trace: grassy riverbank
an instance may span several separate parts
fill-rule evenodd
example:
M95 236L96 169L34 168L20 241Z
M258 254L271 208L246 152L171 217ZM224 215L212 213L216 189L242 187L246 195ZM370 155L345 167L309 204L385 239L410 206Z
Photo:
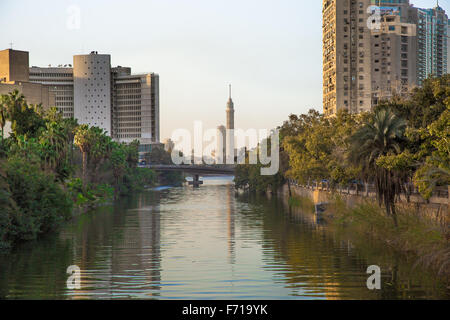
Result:
M397 228L392 222L392 218L387 216L384 210L375 203L369 201L351 208L338 196L336 196L325 213L324 218L330 230L341 238L350 240L357 246L369 242L378 244L388 250L393 250L398 254L414 259L416 265L430 270L449 285L450 283L450 244L446 235L446 227L431 219L422 217L415 213L402 208L398 208L398 224ZM304 197L294 197L289 199L289 205L300 208L306 212L314 212L314 205L311 199Z

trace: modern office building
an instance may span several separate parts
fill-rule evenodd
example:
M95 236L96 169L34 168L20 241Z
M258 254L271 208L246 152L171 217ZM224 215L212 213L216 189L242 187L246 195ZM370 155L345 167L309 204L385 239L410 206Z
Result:
M441 76L448 73L448 47L449 25L449 20L447 15L443 9L437 5L437 6L431 9L424 9L416 8L413 17L414 21L417 25L417 73L418 83L422 84L423 80L427 78L432 74L436 76Z
M439 76L447 72L448 48L448 18L438 5L433 9L418 9L409 4L409 0L323 0L323 107L325 115L332 115L343 109L353 113L357 113L370 110L382 100L388 99L395 95L405 96L431 74Z
M76 55L73 59L73 67L69 65L56 67L30 67L30 81L44 85L57 96L55 106L63 112L64 117L74 117L81 123L102 128L116 141L128 143L138 139L141 143L141 152L149 152L152 144L159 143L160 138L159 111L159 75L154 73L133 75L129 67L111 67L111 56L96 52L86 55Z
M73 74L73 70L72 65L65 65L65 66L41 68L33 66L29 69L30 79L31 82L38 83L48 88L49 91L55 95L55 103L53 106L57 107L63 114L64 118L70 118L74 117L74 97Z
M113 136L123 142L130 142L136 139L140 140L142 145L160 142L160 126L159 121L160 117L159 110L159 75L153 73L132 75L130 68L117 67L112 69L112 79L113 83L112 94L112 100L113 110L112 114L113 128Z
M73 73L74 85L74 116L80 124L86 124L93 126L100 127L113 137L118 138L113 135L112 126L112 114L113 106L111 102L112 89L111 72L111 56L93 52L88 55L77 55L73 57L74 63Z

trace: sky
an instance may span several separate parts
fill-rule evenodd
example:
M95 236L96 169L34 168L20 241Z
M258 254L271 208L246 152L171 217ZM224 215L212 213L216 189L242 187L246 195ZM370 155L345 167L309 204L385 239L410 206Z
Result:
M306 112L311 108L322 111L322 0L101 0L0 0L0 49L9 48L12 41L14 49L30 51L30 65L39 66L73 64L73 54L86 54L93 51L112 55L112 65L130 66L133 73L154 72L160 74L160 105L161 139L169 138L175 129L184 128L192 131L194 121L201 120L205 129L213 128L226 123L225 109L228 96L228 85L232 83L235 108L235 127L243 129L270 129L282 124L291 113L298 114ZM437 3L433 0L411 1L418 7L432 7ZM450 0L440 0L440 5L450 13ZM78 9L80 13L79 26L73 17Z

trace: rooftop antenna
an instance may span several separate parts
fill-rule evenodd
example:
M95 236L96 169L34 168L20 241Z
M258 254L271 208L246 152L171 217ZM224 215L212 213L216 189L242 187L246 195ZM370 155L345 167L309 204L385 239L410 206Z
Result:
M11 49L13 49L13 42L12 42L10 43L9 44Z

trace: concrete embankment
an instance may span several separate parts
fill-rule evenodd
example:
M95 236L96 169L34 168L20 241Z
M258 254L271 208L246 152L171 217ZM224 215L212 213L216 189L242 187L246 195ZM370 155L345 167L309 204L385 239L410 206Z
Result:
M328 190L325 188L309 188L301 186L285 184L280 191L284 197L295 196L307 198L311 199L314 203L331 202L339 195L349 208L353 208L368 201L376 202L376 194L372 192L357 191L353 189L337 190ZM429 204L419 195L415 194L409 196L409 202L406 196L402 195L396 204L398 208L416 213L418 215L432 219L442 224L446 224L450 223L449 204L449 198L441 197L434 197L429 200Z

